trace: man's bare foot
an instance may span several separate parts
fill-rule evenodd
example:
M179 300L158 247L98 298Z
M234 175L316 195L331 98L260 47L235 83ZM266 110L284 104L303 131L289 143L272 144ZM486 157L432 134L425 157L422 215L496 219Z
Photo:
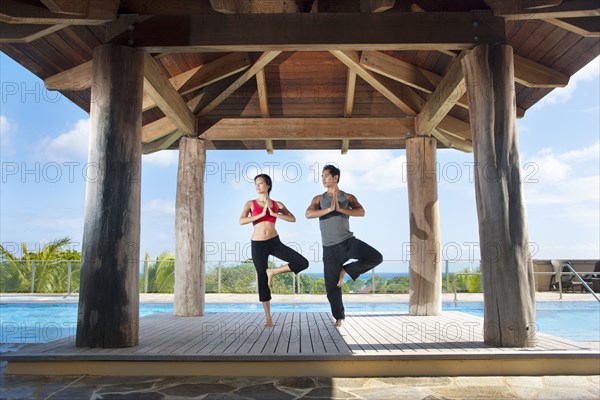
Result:
M340 328L343 327L344 323L344 319L338 319L337 321L336 319L335 326L336 328Z
M347 272L343 269L345 268L341 268L339 279L337 285L337 287L341 287L346 273Z
M265 323L264 326L265 327L273 327L273 323L271 319L272 318L267 318Z
M268 269L267 268L266 272L268 279L268 286L271 290L273 287L273 278L274 276L272 270Z

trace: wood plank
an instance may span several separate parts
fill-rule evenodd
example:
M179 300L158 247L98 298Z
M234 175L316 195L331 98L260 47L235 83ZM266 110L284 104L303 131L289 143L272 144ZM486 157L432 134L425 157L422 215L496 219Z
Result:
M219 120L199 119L199 125L200 137L209 140L263 140L267 139L278 140L338 140L342 138L355 139L384 139L403 138L414 131L414 118L279 118L224 118Z
M464 52L453 60L446 74L416 118L416 130L417 134L422 133L428 134L433 131L450 110L466 92L466 87L464 83L464 75L462 69L461 61L464 56Z
M554 70L541 64L519 56L515 56L514 66L515 76L515 81L524 85L524 86L536 88L548 88L563 87L568 84L570 77L567 75Z
M424 13L341 13L318 14L318 18L311 14L301 13L291 18L285 14L257 14L248 19L233 15L218 14L214 15L157 16L135 25L135 30L124 32L113 39L112 43L126 45L131 39L140 48L150 53L208 51L327 51L332 49L345 50L361 49L365 50L436 49L467 49L479 43L504 40L504 20L482 12L477 12L478 24L476 40L473 34L473 14L469 12L456 12L451 19L443 13L428 12ZM247 33L244 35L231 35L232 30ZM428 36L421 33L428 32Z
M192 113L184 100L161 71L156 63L150 54L144 53L144 90L160 109L173 123L179 131L186 135L191 135L195 133L196 125L196 118Z
M353 69L348 69L347 79L346 86L345 105L344 110L344 117L348 118L352 116L353 110L354 100L356 88L356 73Z
M235 0L210 0L211 5L215 11L226 14L257 14L266 13L270 14L291 13L298 13L299 11L295 1L265 0L247 0L243 1Z
M42 3L51 11L55 13L69 14L88 17L86 18L97 18L101 17L113 19L116 18L116 14L120 1L118 0L41 0Z

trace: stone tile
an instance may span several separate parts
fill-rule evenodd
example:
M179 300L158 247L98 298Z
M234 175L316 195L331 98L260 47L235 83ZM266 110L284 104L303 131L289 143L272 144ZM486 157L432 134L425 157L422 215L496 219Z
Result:
M198 384L193 384L181 384L167 387L159 389L160 393L168 395L177 396L184 396L191 397L198 396L210 393L216 393L214 394L224 393L228 393L236 389L234 386L227 385L223 384L214 383Z
M159 377L137 376L101 376L85 375L75 384L92 385L96 385L100 386L107 385L119 385L117 384L125 385L141 383L145 383L147 382L151 384L158 383L171 380L180 381L183 377Z
M358 399L358 397L347 391L340 388L332 387L320 387L314 389L307 393L301 398L306 399Z
M502 386L490 386L480 385L482 386L440 387L431 390L438 396L462 399L507 399L516 398L516 396L512 394L509 388Z
M98 386L83 386L75 387L71 386L57 392L53 393L50 399L53 400L62 400L85 399L91 399L94 393ZM36 397L38 399L43 399L48 396L40 397L42 396Z
M319 378L319 386L323 386L328 387L326 386L345 388L361 388L365 386L372 378ZM329 379L329 382L326 380Z
M209 394L201 399L206 400L247 400L250 398L246 397L242 397L235 394Z
M508 385L512 387L518 387L539 388L544 388L544 381L542 377L510 376L512 377L506 377L505 380Z
M381 378L375 378L378 380L385 383L397 386L421 387L426 386L426 387L435 386L448 386L452 384L452 378L446 377L383 377Z
M109 400L159 400L165 398L162 394L154 392L135 392L133 393L113 393L105 394L100 397L96 397L96 399Z
M314 379L310 377L285 377L287 378L282 378L276 381L275 384L278 387L282 387L298 389L310 389L316 387L316 383Z
M476 376L472 377L457 377L453 379L456 386L462 387L469 386L502 386L506 385L504 377L492 376Z
M13 388L2 385L0 388L0 399L18 399L29 398L33 396L35 389L34 387L13 387Z
M536 399L543 400L598 400L598 397L592 394L585 390L573 387L565 388L552 387L539 391Z
M515 395L517 398L522 399L537 399L540 392L544 390L544 389L537 388L533 388L521 386L516 386L518 387L511 387L511 393Z
M544 379L546 386L551 387L569 387L576 386L583 382L588 382L587 377L581 376L545 376Z
M137 392L155 388L155 382L152 380L147 381L126 383L106 384L101 387L97 392L98 394L109 393Z
M421 400L433 395L432 391L427 389L422 389L410 387L393 387L389 388L380 388L360 389L352 390L351 392L356 395L369 400L395 400L399 399L406 400ZM435 398L434 396L429 398Z
M235 394L253 399L260 400L291 400L296 397L278 389L273 383L266 383L268 384L263 384L244 387L237 390L233 393Z

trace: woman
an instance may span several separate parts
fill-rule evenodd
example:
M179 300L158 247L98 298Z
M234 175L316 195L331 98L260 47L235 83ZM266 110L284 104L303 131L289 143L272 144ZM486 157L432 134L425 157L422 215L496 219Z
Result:
M265 327L273 327L270 311L271 292L273 277L281 273L290 272L298 273L307 268L309 264L307 259L297 252L281 242L274 226L278 218L290 222L295 222L297 218L280 202L271 200L269 196L272 188L272 180L267 174L259 174L254 178L255 188L259 198L246 202L239 220L242 226L251 222L254 226L251 245L252 256L258 279L259 300L262 302L266 317ZM268 269L268 258L270 254L289 263L278 268Z

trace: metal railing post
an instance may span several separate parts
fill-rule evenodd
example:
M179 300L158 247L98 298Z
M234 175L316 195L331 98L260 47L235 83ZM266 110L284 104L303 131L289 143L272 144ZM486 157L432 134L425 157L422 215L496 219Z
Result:
M375 294L376 289L375 284L375 268L374 268L370 271L372 271L372 294Z
M292 294L295 294L296 292L296 274L292 273Z
M144 293L148 293L148 282L149 276L148 278L149 272L149 258L145 258L147 259L144 262Z
M446 287L446 292L450 291L449 290L449 260L445 260L445 269Z
M558 272L559 276L558 282L559 292L559 299L562 300L562 271L559 270Z
M458 273L457 275L456 272L453 278L453 284L454 298L454 302L457 302L457 294L456 281Z
M218 280L217 285L217 293L221 294L221 262L218 262L217 267L217 276Z
M68 294L71 290L71 280L72 264L70 259L68 262L68 275L67 288L67 292Z
M36 269L35 265L35 261L33 261L31 262L32 268L32 272L31 270L32 275L31 280L31 293L35 293L35 269Z

